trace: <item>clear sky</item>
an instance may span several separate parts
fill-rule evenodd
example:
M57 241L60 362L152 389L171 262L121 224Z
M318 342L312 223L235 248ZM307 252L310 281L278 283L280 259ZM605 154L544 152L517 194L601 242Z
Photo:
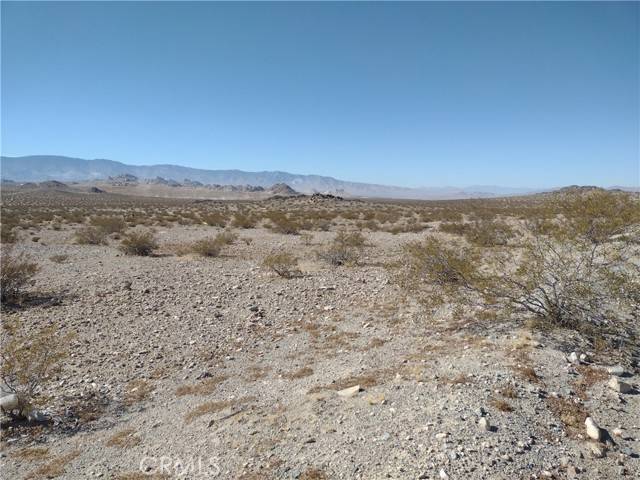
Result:
M274 170L329 175L342 179L410 186L427 186L491 184L542 187L572 184L639 185L639 49L640 11L638 3L486 3L98 3L2 2L2 155L56 154L87 158L106 158L134 164L170 163L212 169Z

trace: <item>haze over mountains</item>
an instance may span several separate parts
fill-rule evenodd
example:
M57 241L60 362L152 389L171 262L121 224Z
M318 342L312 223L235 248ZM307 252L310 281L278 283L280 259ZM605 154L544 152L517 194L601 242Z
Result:
M129 165L115 161L103 159L90 160L61 156L36 155L19 157L0 157L0 173L2 178L22 182L33 182L51 180L66 182L93 181L126 174L133 175L143 180L160 177L182 183L185 179L206 184L231 185L250 185L268 188L275 184L286 183L298 192L309 194L318 192L358 197L399 198L412 199L435 199L485 197L532 193L534 189L514 188L494 186L475 186L463 188L449 187L436 187L412 188L345 181L326 176L312 175L303 175L277 171L249 172L238 170L206 170L174 165Z

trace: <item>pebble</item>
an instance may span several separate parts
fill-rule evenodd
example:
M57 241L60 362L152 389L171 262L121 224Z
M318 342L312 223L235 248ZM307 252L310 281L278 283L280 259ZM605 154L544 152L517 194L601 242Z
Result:
M587 417L585 421L586 431L587 435L591 438L598 441L601 440L601 430L595 422L591 417Z
M485 431L489 431L491 430L491 426L489 422L486 417L481 417L478 422L478 427L479 425L480 430Z
M606 369L609 374L617 376L624 376L625 372L624 367L618 364L618 365L607 367Z
M340 397L349 398L354 397L361 389L360 385L356 385L339 391L337 393Z

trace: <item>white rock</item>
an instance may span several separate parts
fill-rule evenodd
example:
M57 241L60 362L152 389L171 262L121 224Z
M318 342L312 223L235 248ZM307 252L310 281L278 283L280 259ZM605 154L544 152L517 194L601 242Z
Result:
M579 357L577 353L575 352L571 352L568 357L569 362L574 364L579 363Z
M599 441L601 438L601 430L595 422L591 417L587 417L585 421L586 431L587 435L591 438Z
M619 428L616 428L611 432L615 435L613 436L622 437L623 433L623 429Z
M620 381L617 376L613 376L608 383L608 386L613 390L617 392L625 394L625 393L629 393L632 389L631 385L625 382Z
M486 417L481 417L478 422L478 425L481 430L485 431L489 431L491 430L491 426L489 422Z
M439 472L439 478L443 480L447 480L450 478L447 473L446 473L444 469L441 468Z
M342 397L346 398L350 398L355 396L361 389L360 385L356 385L339 391L338 390L337 394Z
M608 373L612 375L618 376L622 376L625 374L624 367L620 365L614 365L616 366L611 366L606 368Z

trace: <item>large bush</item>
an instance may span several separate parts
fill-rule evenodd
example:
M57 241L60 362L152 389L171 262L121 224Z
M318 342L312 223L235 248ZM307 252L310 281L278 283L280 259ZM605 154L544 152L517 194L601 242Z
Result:
M154 250L158 248L158 244L153 233L148 230L134 230L125 234L120 246L120 248L126 255L148 256L152 254Z

